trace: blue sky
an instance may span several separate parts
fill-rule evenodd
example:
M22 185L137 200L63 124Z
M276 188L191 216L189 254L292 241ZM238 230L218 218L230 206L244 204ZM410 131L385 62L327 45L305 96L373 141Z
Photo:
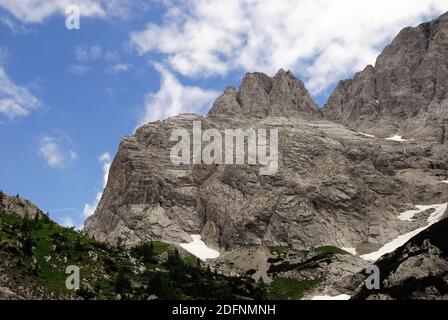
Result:
M306 0L278 2L230 1L223 7L222 2L98 0L67 1L63 0L31 1L0 0L0 146L1 154L0 189L9 194L18 194L33 201L60 224L82 226L89 205L94 208L104 184L104 172L114 155L123 136L132 134L139 124L184 112L206 113L213 100L228 85L236 86L246 71L263 71L272 75L279 67L288 68L305 81L316 101L322 105L339 79L349 77L369 63L374 63L376 55L402 27L416 24L437 16L448 9L447 1L397 1L402 7L380 0L373 7L350 0L310 2ZM81 30L66 30L64 8L71 2L81 7Z

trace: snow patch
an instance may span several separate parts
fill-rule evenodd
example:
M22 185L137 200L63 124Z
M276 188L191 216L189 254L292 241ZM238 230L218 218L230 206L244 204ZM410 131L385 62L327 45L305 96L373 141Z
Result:
M348 300L352 297L346 294L340 294L342 295L334 296L315 296L310 299L313 300L327 300L325 301L334 300Z
M343 248L341 249L351 254L356 256L357 254L356 248Z
M358 132L359 134L364 136L367 137L371 138L375 138L375 136L373 135L368 134L360 132Z
M448 184L448 180L445 180L443 181L440 182L443 183Z
M200 259L204 261L208 259L215 259L219 257L220 253L217 251L206 246L206 244L201 240L201 236L199 235L190 235L193 240L193 241L189 243L184 243L180 244L181 247L187 251Z
M406 211L402 213L398 216L399 219L403 221L409 221L411 222L415 220L413 219L416 214L423 212L430 209L434 209L436 210L438 205L417 205L416 207L417 209Z
M386 139L387 140L401 142L405 142L409 140L402 139L402 137L397 135L394 136Z
M427 220L428 224L426 226L422 227L410 232L399 236L395 239L386 244L381 248L378 251L363 255L360 257L369 261L375 261L384 255L393 251L400 247L410 240L410 239L431 226L441 220L448 206L448 202L444 204L440 204L428 206L417 206L418 210L412 210L413 212L409 211L402 213L399 217L401 220L406 219L404 220L410 221L417 212L424 211L428 209L433 209L435 210L430 216Z

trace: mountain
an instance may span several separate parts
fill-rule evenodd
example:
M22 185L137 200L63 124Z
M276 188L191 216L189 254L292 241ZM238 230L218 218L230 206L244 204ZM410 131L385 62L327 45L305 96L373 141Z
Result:
M448 103L448 12L434 21L422 24L414 28L409 27L402 30L390 45L386 47L377 60L375 66L368 66L361 72L357 73L353 79L341 81L330 97L323 110L324 114L329 120L344 124L355 130L385 138L397 135L409 139L447 144Z
M86 220L83 234L60 227L50 221L28 202L2 194L0 204L1 240L2 272L17 282L35 281L61 298L73 296L60 287L66 262L80 264L89 271L85 286L77 296L84 298L188 298L222 297L253 299L275 298L286 299L312 298L323 293L333 296L343 293L358 298L445 298L446 257L445 250L446 221L438 222L447 215L448 193L448 145L445 138L447 109L447 13L435 21L403 30L378 58L375 67L370 66L350 80L340 82L322 111L313 101L303 83L289 71L281 70L273 77L260 73L247 73L238 89L230 87L216 100L207 116L185 114L144 125L122 140L110 169L107 185L95 213ZM366 293L362 286L364 267L390 251L394 251L378 261L382 273L383 289ZM202 245L201 238L207 246L219 251L221 257L201 264L181 247ZM227 146L230 129L239 130L247 137L236 145L246 152L243 163L233 164L239 157ZM216 162L199 161L202 149L216 146L209 154ZM271 164L260 163L261 150L270 150ZM254 140L259 153L249 152ZM182 158L174 151L182 148Z
M391 253L378 260L375 264L379 268L381 277L380 289L376 290L367 290L363 283L360 286L352 299L387 300L396 299L400 300L417 299L440 299L444 300L448 299L448 219L444 219L416 236L409 241L403 246Z
M446 214L440 212L448 202L448 148L444 136L445 117L448 109L446 97L447 56L446 35L448 14L434 21L414 28L405 28L379 57L375 66L369 66L352 80L341 81L322 111L314 103L303 83L289 71L280 70L273 78L261 73L247 73L239 88L230 87L216 100L207 116L187 114L143 125L134 135L123 138L110 170L108 182L95 214L86 221L84 231L95 240L131 246L147 241L161 241L175 245L192 241L192 235L200 235L208 246L220 251L222 257L208 264L224 273L241 273L263 278L273 286L291 292L304 287L314 294L325 292L331 295L353 291L341 287L340 278L348 279L365 267L366 261L359 258L372 256L391 245L396 248L397 239L416 234ZM192 163L178 164L170 160L171 150L178 144L170 138L173 132L185 132L190 137L213 128L224 141L227 130L235 129L260 131L278 129L278 168L270 175L261 174L260 164ZM359 256L337 254L330 257L318 255L316 249L331 246L343 247ZM273 254L269 248L288 248L283 256ZM195 148L190 138L186 145Z
M293 246L300 249L330 244L342 247L358 248L359 252L367 253L376 250L399 235L423 226L423 221L415 223L398 219L397 215L418 205L448 203L448 184L442 183L448 176L448 149L446 145L418 142L401 143L368 137L336 123L323 119L308 102L309 98L292 74L281 70L273 80L258 73L246 75L239 91L229 89L217 100L209 116L181 115L142 126L134 135L123 139L118 152L111 166L108 183L95 214L86 221L85 232L100 241L133 245L143 241L155 240L177 244L191 241L190 235L200 234L207 244L222 251L244 244L257 244L279 246ZM223 134L228 128L279 129L278 170L274 175L260 175L259 165L211 165L201 164L179 165L170 162L170 151L176 144L169 139L175 129L185 129L191 134L194 121L201 122L202 130L214 128ZM273 82L279 77L285 80L280 83L292 83L288 86L290 96L283 96L277 102ZM264 117L260 117L260 110L274 110L274 106L295 114L287 117L266 112ZM269 94L269 103L257 110L260 89ZM232 115L237 106L243 110L241 115ZM295 101L287 107L284 101Z

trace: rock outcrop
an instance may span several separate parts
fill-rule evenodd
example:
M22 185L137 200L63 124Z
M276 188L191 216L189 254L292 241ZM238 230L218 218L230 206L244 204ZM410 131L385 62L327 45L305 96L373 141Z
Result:
M417 27L403 29L391 44L387 46L377 60L375 66L368 66L351 80L341 81L330 97L323 110L326 117L331 120L348 126L356 130L384 138L398 135L408 139L441 143L447 143L448 105L448 12L434 21L422 24Z
M44 213L35 205L29 200L23 199L18 196L12 197L7 195L0 191L0 213L11 213L16 215L22 218L31 219L42 219Z
M232 87L227 88L221 97L217 99L209 113L210 116L235 116L239 117L243 116L253 118L264 118L268 116L300 116L307 119L315 119L322 118L321 111L312 99L303 82L296 78L291 72L282 69L272 78L262 73L250 73L246 74L238 91Z
M444 300L448 299L448 219L444 219L413 238L403 246L395 251L385 256L374 264L379 267L380 273L380 289L376 290L368 290L363 282L359 287L353 299L370 300L396 300L422 299L429 300Z

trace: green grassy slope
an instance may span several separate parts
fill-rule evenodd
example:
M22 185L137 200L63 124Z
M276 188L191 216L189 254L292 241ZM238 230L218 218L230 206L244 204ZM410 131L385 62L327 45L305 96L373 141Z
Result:
M4 272L18 283L28 286L44 286L55 298L116 299L118 296L123 299L146 299L150 298L171 299L266 299L266 287L262 284L258 284L249 277L228 277L217 274L206 268L194 257L185 253L179 253L175 247L160 242L144 243L131 249L110 246L91 239L80 233L68 228L61 227L48 219L29 221L10 214L0 213L0 256L3 261ZM71 264L80 267L81 288L76 291L68 290L65 284L67 276L65 268Z

